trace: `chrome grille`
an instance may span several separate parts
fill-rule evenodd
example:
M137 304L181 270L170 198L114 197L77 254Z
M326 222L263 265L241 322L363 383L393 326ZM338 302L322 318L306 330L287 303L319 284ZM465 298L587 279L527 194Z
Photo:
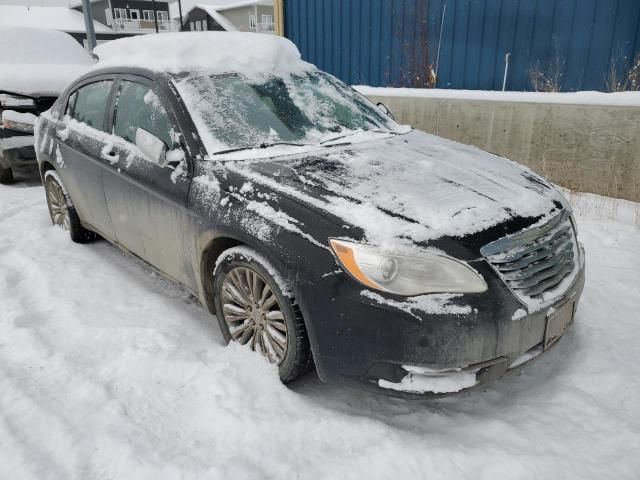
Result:
M558 286L562 280L574 270L577 260L577 245L569 214L565 211L555 217L545 224L532 227L512 235L502 238L483 247L480 252L491 264L517 296L523 299L541 299L545 292L549 292Z

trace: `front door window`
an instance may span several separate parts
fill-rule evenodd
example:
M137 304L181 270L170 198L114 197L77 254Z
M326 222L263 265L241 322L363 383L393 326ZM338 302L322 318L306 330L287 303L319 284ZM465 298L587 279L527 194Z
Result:
M130 81L122 81L117 100L113 130L114 134L135 145L137 129L142 129L163 141L167 151L174 148L174 136L169 117L159 98L149 86Z

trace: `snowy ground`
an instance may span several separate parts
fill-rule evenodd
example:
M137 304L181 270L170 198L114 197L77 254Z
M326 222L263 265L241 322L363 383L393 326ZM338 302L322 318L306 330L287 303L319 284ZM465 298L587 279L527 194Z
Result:
M235 347L225 348L215 323L187 294L157 277L103 241L84 246L72 244L64 233L50 226L42 188L34 178L13 187L0 186L0 479L276 478L285 479L468 478L479 479L524 478L637 478L640 465L640 230L639 205L592 196L575 197L581 239L587 248L587 282L574 329L549 353L484 390L435 401L410 402L371 395L323 384L312 373L289 389L279 384L276 372L255 355Z

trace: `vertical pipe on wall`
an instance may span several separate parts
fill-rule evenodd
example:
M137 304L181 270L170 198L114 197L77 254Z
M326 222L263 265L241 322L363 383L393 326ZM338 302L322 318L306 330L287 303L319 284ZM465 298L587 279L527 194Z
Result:
M440 55L442 39L443 30L445 17L446 13L446 9L447 5L446 6L446 2L443 7L443 11L442 13L438 44L436 61L435 70L435 82L434 87L437 87L438 79L438 74Z
M505 64L503 82L502 87L502 91L505 91L506 87L507 80L509 68L510 58L511 53L506 53L505 58Z

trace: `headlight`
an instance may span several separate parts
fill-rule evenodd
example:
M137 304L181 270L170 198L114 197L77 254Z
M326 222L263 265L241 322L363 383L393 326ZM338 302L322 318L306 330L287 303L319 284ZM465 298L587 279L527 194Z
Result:
M342 240L330 239L330 244L342 267L355 279L367 287L398 295L409 296L432 293L480 293L487 290L487 285L481 275L465 263L441 254L425 253L418 256L408 256L385 253L375 247Z
M9 130L24 132L29 133L33 133L35 124L37 117L30 113L22 113L10 110L6 110L2 112L2 127Z

